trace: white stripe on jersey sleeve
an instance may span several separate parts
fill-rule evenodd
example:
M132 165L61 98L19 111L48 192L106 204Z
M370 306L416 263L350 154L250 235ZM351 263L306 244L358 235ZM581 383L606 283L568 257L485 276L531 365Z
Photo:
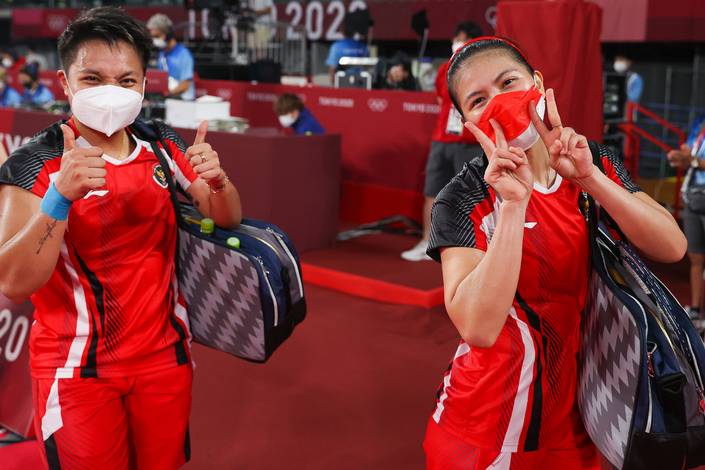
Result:
M174 160L170 158L167 152L162 148L162 152L168 163L178 185L182 187L183 190L186 190L190 187L191 183L185 176L179 167Z

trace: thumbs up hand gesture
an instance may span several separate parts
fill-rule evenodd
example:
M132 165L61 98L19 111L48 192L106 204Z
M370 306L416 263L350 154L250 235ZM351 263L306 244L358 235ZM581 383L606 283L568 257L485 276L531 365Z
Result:
M100 147L77 148L75 140L75 135L69 125L61 125L64 144L64 152L62 156L59 174L54 183L56 188L62 196L72 201L83 198L87 193L105 186L107 172L105 168L106 163L101 157L104 152Z
M225 173L221 168L217 152L205 141L208 125L207 121L202 121L198 128L196 136L193 145L188 148L185 155L199 177L200 177L213 188L224 185L226 177Z

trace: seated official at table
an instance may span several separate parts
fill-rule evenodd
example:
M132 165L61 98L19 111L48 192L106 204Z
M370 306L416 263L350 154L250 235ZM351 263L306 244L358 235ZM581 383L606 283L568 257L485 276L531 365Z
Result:
M300 135L317 135L324 134L325 130L309 110L304 105L302 101L297 95L288 93L280 96L275 103L274 109L279 119L280 124L286 128L292 128L295 134Z
M376 70L377 79L374 88L381 89L399 90L414 91L418 90L417 82L411 71L411 61L409 57L402 53L396 53L392 58L380 61Z
M51 90L44 85L39 80L39 66L35 63L29 63L19 71L19 80L25 90L22 96L22 106L38 108L43 108L55 102L55 98Z
M22 105L22 98L20 94L13 88L8 84L7 79L7 74L5 70L0 68L0 107L12 108L16 108Z

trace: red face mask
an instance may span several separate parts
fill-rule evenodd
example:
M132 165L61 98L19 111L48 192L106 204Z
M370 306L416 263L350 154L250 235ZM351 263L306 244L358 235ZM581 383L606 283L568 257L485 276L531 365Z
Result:
M501 93L492 98L486 107L479 121L476 125L481 130L496 143L496 139L494 130L490 123L490 119L494 119L501 127L509 145L527 150L536 143L539 137L538 132L532 123L528 108L530 101L536 104L538 116L543 119L545 108L545 101L543 96L536 86L527 91L516 91Z

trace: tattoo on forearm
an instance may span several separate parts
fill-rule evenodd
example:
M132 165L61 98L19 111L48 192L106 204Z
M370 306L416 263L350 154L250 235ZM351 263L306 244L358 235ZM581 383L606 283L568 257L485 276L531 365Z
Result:
M46 224L47 228L46 231L39 241L39 245L36 254L38 255L41 251L46 242L51 238L53 238L53 231L57 223L56 219Z

